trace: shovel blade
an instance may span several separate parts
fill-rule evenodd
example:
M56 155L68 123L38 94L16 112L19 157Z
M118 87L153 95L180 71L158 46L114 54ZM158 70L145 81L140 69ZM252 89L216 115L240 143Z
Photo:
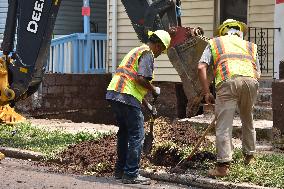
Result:
M144 154L150 154L152 149L153 145L154 138L153 133L147 133L145 136L144 144L143 145L143 150Z

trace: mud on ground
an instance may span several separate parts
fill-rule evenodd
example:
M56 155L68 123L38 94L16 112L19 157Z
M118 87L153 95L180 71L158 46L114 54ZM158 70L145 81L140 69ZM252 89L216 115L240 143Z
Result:
M106 136L100 140L96 141L82 142L82 143L70 146L64 151L57 155L60 161L56 163L48 163L48 165L52 167L55 172L68 172L81 174L84 173L93 174L97 176L108 176L113 174L116 157L116 138L115 133L109 136ZM175 166L181 159L181 154L179 149L188 147L189 146L194 146L199 137L203 133L199 133L186 122L179 122L175 120L172 122L166 118L160 117L155 120L154 131L155 138L153 151L151 155L145 156L143 153L141 164L142 168L149 167L162 166L170 168ZM207 159L215 159L214 155L206 152L198 153L191 159L196 162L201 162ZM202 146L212 145L207 139ZM145 132L148 132L149 123L145 123ZM189 162L186 166L192 166L193 164ZM194 163L195 167L196 163Z

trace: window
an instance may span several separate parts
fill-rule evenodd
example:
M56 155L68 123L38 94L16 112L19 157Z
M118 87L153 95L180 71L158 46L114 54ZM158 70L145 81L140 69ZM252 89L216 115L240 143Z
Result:
M233 19L247 23L247 14L248 0L220 0L220 23L221 23L227 19Z

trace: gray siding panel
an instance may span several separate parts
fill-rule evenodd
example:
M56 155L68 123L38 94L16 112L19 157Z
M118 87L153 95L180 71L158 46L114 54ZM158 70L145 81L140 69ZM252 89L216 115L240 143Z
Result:
M65 35L73 33L79 33L83 32L84 28L83 23L83 16L81 15L81 11L83 4L83 0L62 0L60 8L56 22L54 33L56 35ZM97 24L98 30L97 32L104 33L106 33L107 27L107 4L105 0L90 0L91 13L91 17L90 19L92 22ZM92 24L91 27L91 32L95 32L95 26L94 28Z
M107 33L107 1L105 0L91 0L90 3L91 9L91 18L90 18L92 22L96 23L98 26L98 31L96 32L103 33Z
M0 34L3 34L4 32L6 20L8 8L8 0L0 0Z
M55 28L53 33L56 35L67 35L69 34L83 32L83 18L81 15L81 9L83 2L84 1L78 0L62 0L58 15L56 21Z

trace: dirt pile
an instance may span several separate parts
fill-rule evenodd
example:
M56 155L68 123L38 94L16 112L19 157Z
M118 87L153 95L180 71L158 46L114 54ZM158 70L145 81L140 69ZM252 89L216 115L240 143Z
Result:
M196 130L189 125L189 123L185 122L180 122L177 120L175 120L171 123L170 119L161 117L157 119L156 118L154 128L155 142L158 143L166 141L171 141L180 146L188 145L193 144L197 141L199 136ZM147 122L145 126L147 132L149 125Z
M105 137L98 141L83 142L79 144L70 146L64 151L58 154L60 161L60 165L56 167L57 171L66 171L74 173L83 173L87 172L99 176L107 176L113 173L116 156L116 135L105 136ZM195 129L193 129L190 125L183 122L175 121L171 123L168 119L161 117L155 120L154 130L155 140L155 146L152 155L147 157L145 156L142 157L142 166L145 167L149 165L162 165L158 162L163 162L162 166L173 166L180 161L181 157L180 151L178 149L185 147L194 145L197 141L199 136ZM159 145L164 147L159 149L158 145L166 142L168 145ZM147 122L145 125L145 131L147 132L149 126ZM209 141L205 141L205 146L209 145Z

